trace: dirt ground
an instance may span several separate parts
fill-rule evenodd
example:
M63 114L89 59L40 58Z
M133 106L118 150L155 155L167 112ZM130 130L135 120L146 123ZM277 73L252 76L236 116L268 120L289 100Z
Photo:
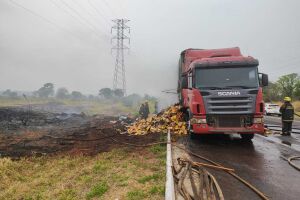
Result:
M76 154L91 155L95 155L100 152L106 152L116 148L124 147L124 142L127 143L137 144L139 145L159 141L161 134L153 134L145 136L132 136L125 134L119 134L125 131L125 127L127 123L126 119L120 120L116 117L96 115L92 116L87 116L83 114L68 114L64 113L58 114L48 113L44 113L33 111L29 113L14 109L0 109L0 113L3 112L9 113L9 117L5 118L6 121L2 119L0 130L0 154L2 158L8 156L14 158L25 156L36 156L52 154L59 154L63 153L72 155ZM28 118L24 124L24 118ZM6 127L10 127L9 128L5 130Z

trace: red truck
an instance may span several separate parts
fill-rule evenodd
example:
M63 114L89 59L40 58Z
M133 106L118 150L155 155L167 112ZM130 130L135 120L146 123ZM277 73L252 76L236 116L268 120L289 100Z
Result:
M256 133L261 135L264 131L264 121L263 117L264 111L264 107L262 87L268 85L268 76L262 73L258 73L258 60L252 57L242 55L239 48L212 49L208 50L200 49L187 49L181 52L179 63L179 76L178 87L179 101L183 108L189 132L192 139L197 134L228 134L237 133L241 135L242 139L250 141Z

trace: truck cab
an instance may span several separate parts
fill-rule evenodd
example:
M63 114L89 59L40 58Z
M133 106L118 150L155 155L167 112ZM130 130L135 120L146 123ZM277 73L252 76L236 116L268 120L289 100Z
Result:
M204 50L202 49L190 49L184 50L181 54L179 64L179 77L178 86L179 100L183 108L189 131L191 135L200 134L228 134L237 133L241 135L242 139L251 140L255 133L264 134L264 123L263 119L264 109L264 105L262 93L262 87L268 85L268 75L258 73L258 60L248 56L246 57L242 55L239 48L235 48Z

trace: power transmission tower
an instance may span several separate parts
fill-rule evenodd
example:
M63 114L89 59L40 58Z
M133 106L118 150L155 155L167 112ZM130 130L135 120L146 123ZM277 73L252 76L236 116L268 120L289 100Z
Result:
M112 42L113 46L111 50L116 52L115 57L115 65L114 74L113 85L113 89L122 89L122 90L125 96L126 94L126 78L125 73L124 54L124 50L129 50L129 46L128 48L124 43L124 40L127 40L129 45L130 43L130 38L124 33L126 32L130 33L130 27L125 24L130 21L126 19L114 19L116 20L111 20L115 23L112 27L111 32L115 34L112 38Z

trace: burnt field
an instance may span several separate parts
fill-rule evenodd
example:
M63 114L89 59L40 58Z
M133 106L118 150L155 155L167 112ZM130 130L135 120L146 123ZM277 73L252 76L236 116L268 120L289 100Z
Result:
M114 115L115 110L111 109L107 114L92 114L88 112L88 107L66 104L48 103L39 105L23 106L0 107L0 199L93 199L97 198L108 199L163 199L165 179L165 145L157 145L146 147L141 146L145 144L165 140L161 134L157 134L133 136L125 133L126 126L132 122L135 118L129 118L125 115Z
M95 155L100 152L104 152L124 146L124 142L136 144L143 144L151 142L158 141L160 137L157 133L146 136L130 136L126 134L119 134L124 132L126 124L133 120L121 118L117 116L97 115L89 116L82 112L73 113L69 112L65 112L57 113L46 111L42 109L29 109L25 107L7 107L5 108L0 108L0 153L1 157L7 157L17 158L25 156L36 156L62 154L60 153L71 154Z

